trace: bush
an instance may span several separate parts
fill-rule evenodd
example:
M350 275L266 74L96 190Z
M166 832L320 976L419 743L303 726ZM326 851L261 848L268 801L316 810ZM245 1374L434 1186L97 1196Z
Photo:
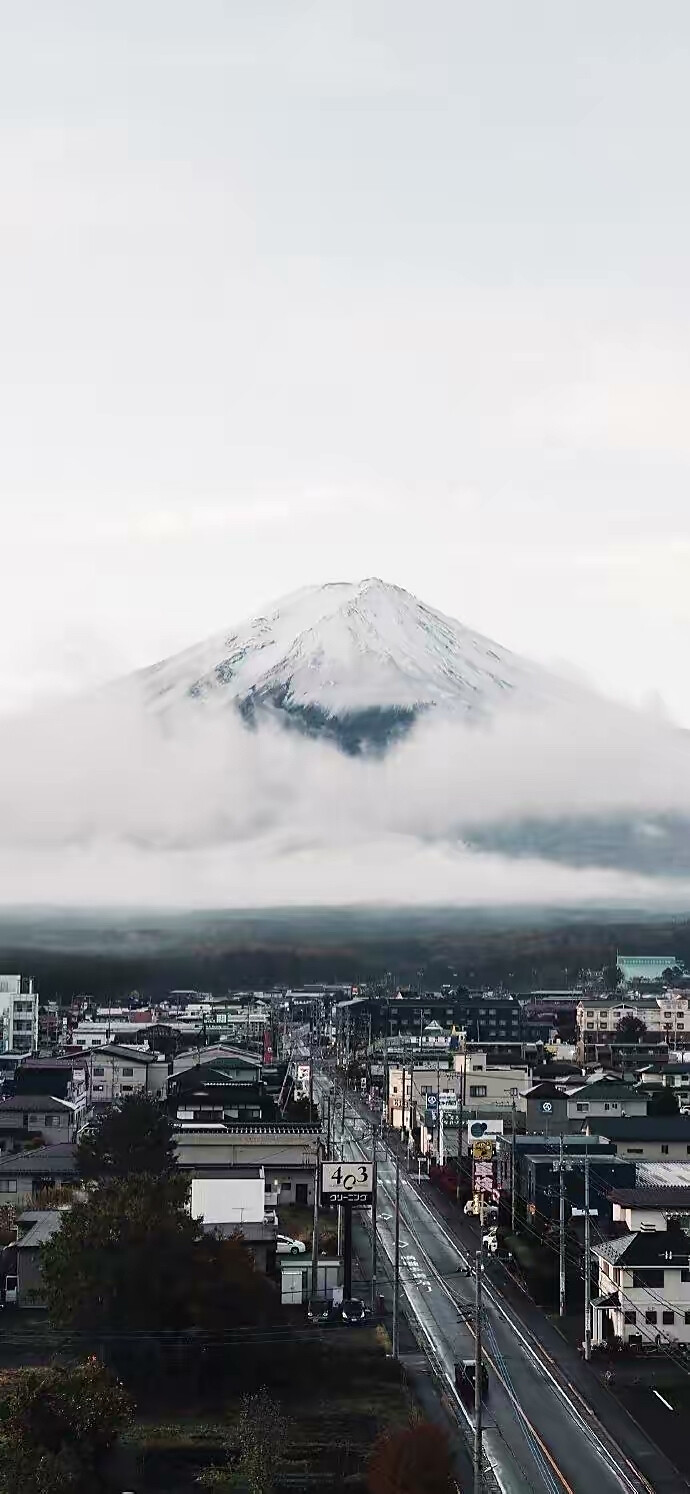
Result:
M15 1494L89 1494L103 1488L103 1462L121 1430L133 1419L133 1404L125 1391L94 1358L75 1368L33 1368L2 1373L0 1377L0 1487Z

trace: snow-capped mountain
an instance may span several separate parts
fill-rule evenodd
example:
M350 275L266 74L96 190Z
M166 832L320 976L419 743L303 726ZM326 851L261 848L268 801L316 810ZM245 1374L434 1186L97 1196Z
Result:
M240 626L143 671L139 678L147 705L156 710L172 711L193 699L212 711L234 706L248 722L257 722L265 712L279 713L280 719L309 733L330 736L347 752L382 747L409 729L421 712L432 710L468 717L486 717L515 697L524 705L573 693L568 685L420 601L401 588L374 578L354 583L336 583L302 589Z

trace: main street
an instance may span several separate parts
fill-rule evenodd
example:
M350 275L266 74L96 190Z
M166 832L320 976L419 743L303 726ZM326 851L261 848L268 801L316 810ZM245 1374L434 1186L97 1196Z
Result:
M661 1487L638 1472L587 1410L484 1274L483 1281L483 1329L485 1356L490 1375L490 1392L485 1411L484 1446L493 1477L504 1494L630 1494L654 1494ZM474 1264L424 1198L424 1191L402 1172L400 1178L400 1238L401 1288L408 1315L420 1343L425 1345L457 1406L458 1416L466 1426L472 1420L454 1393L453 1361L474 1355L474 1283L464 1272ZM389 1265L394 1260L395 1162L390 1152L378 1146L378 1236ZM371 1155L371 1141L360 1112L348 1098L343 1143L345 1157L358 1158ZM330 1082L318 1079L319 1089Z

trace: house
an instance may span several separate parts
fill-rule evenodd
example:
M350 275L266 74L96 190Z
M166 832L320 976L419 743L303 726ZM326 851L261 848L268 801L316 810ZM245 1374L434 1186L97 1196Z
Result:
M12 1149L18 1145L24 1145L29 1138L38 1136L47 1144L74 1141L84 1121L85 1110L83 1105L39 1093L39 1094L0 1095L0 1147L4 1150Z
M92 1047L84 1059L88 1069L89 1100L93 1103L111 1103L136 1092L142 1092L158 1099L164 1099L167 1094L169 1071L168 1062L146 1048L121 1046L116 1044Z
M258 1269L264 1272L273 1272L275 1268L278 1225L276 1211L267 1207L265 1173L263 1165L237 1167L232 1170L219 1168L216 1176L210 1168L200 1177L193 1177L191 1185L190 1211L193 1217L203 1221L204 1232L228 1238L238 1232L252 1255Z
M41 1273L41 1249L60 1229L65 1208L23 1212L17 1222L18 1234L16 1248L17 1306L34 1308L42 1306L41 1293L42 1280Z
M41 1094L69 1101L80 1109L85 1108L88 1096L87 1065L84 1056L74 1057L24 1057L15 1069L12 1087L13 1095L28 1094Z
M214 1062L205 1062L171 1075L168 1089L170 1110L180 1121L258 1123L279 1120L275 1085L270 1088L264 1077L263 1066L248 1063L246 1054L235 1057L225 1057Z
M647 1116L648 1096L632 1086L609 1077L605 1077L569 1087L566 1102L569 1129L581 1129L586 1120L632 1117L642 1117Z
M609 1195L613 1210L613 1224L631 1233L647 1230L667 1230L669 1220L678 1220L684 1229L690 1228L690 1185L663 1183L655 1186L636 1186L628 1188L614 1188Z
M552 1080L540 1080L524 1091L520 1097L526 1112L526 1132L556 1136L571 1129L568 1112L568 1098L563 1086Z
M47 1189L57 1189L77 1182L76 1146L72 1143L61 1142L54 1145L11 1153L0 1156L0 1203L12 1204L18 1207L30 1207L33 1201Z
M525 1106L521 1096L530 1083L530 1068L523 1062L490 1062L487 1051L467 1047L455 1054L454 1061L455 1072L461 1083L463 1108L471 1116L481 1116L491 1113L510 1113L514 1104L518 1110L524 1110Z
M690 1236L680 1229L640 1230L594 1245L593 1254L598 1264L598 1295L593 1301L593 1342L603 1342L615 1337L627 1344L690 1342Z
M668 1116L652 1116L617 1118L612 1113L611 1118L595 1118L587 1120L584 1128L587 1134L605 1138L614 1144L619 1155L649 1161L674 1160L678 1161L690 1158L690 1116L684 1115Z
M209 1176L232 1176L233 1169L240 1165L263 1165L267 1195L277 1195L279 1204L307 1207L313 1203L315 1171L321 1127L307 1123L198 1125L179 1121L175 1126L175 1139L179 1166L194 1178Z
M149 1032L157 1026L156 1022L113 1021L109 1019L99 1020L84 1019L74 1027L71 1040L72 1046L87 1051L92 1048L111 1044L142 1047L146 1046Z

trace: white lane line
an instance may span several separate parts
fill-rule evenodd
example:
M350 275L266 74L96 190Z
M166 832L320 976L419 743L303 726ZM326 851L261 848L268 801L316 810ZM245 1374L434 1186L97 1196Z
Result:
M673 1412L675 1408L665 1399L658 1390L652 1388L652 1392L662 1403L669 1411Z

